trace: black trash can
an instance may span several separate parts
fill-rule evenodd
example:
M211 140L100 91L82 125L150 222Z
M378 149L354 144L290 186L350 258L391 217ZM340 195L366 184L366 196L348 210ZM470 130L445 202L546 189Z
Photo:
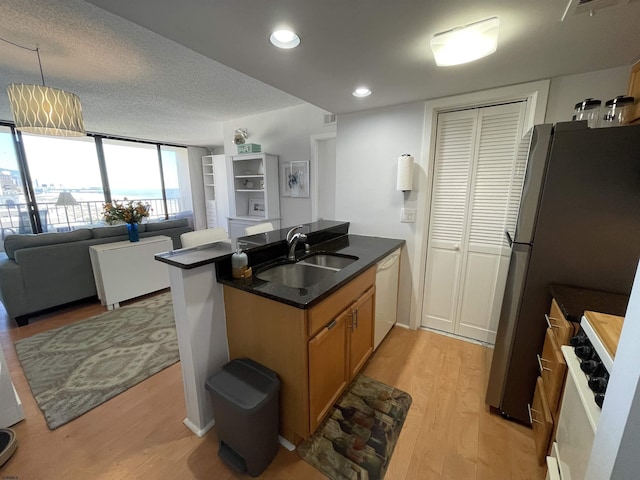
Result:
M206 389L211 392L215 422L219 440L219 456L229 465L237 471L256 477L264 471L276 455L278 448L279 410L279 392L280 382L276 373L251 359L236 359L225 364L222 369L207 380Z

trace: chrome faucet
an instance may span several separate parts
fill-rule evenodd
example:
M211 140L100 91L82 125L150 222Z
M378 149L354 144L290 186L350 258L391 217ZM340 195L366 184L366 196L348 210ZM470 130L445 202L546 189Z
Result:
M305 226L303 225L299 225L294 227L293 227L288 231L286 236L287 244L289 248L288 259L291 260L295 260L295 249L298 241L306 242L307 238L307 234L297 231Z

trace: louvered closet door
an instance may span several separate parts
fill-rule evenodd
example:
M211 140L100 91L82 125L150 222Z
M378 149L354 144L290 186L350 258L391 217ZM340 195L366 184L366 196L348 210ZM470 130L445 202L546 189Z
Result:
M518 163L517 149L522 133L525 109L525 103L511 104L439 115L429 245L427 255L427 268L424 307L424 325L490 343L494 342L509 261L509 249L504 240L505 226L515 220L524 170ZM446 231L449 257L456 260L445 264L442 243ZM455 150L455 157L445 154ZM459 129L459 124L465 124L466 129ZM461 136L452 135L452 129ZM447 311L447 319L441 313Z
M423 311L423 325L444 331L454 333L458 291L461 283L462 247L467 216L468 197L471 177L471 159L474 155L477 120L475 111L469 110L438 115L432 197Z

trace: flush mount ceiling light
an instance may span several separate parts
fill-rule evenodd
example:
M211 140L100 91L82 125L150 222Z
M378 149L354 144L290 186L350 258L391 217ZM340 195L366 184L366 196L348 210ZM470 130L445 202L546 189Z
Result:
M22 84L11 84L7 86L7 91L16 129L29 133L58 136L82 136L86 134L84 125L80 100L75 94L45 85L43 72L38 48L34 49L28 48L3 39L0 39L17 47L36 52L42 81L42 85Z
M300 39L298 35L292 31L284 29L282 29L273 32L270 37L270 42L275 46L279 48L286 49L291 49L297 47L300 43Z
M366 87L357 87L352 93L353 96L358 97L366 97L372 94L371 90Z
M435 34L432 38L430 43L436 62L437 66L451 66L470 62L494 53L497 47L499 20L496 16L487 19L452 29L448 31Z

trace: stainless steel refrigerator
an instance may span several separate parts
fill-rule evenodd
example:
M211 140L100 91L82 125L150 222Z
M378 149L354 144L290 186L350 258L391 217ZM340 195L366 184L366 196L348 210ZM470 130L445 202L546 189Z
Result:
M525 423L529 423L527 405L532 399L538 374L536 355L541 352L547 326L545 318L551 303L550 284L561 284L629 295L640 256L640 125L593 129L586 128L586 122L567 122L554 125L536 125L526 138L528 144L518 150L529 156L515 232L507 232L512 248L506 288L501 311L486 398L486 403L508 416Z

